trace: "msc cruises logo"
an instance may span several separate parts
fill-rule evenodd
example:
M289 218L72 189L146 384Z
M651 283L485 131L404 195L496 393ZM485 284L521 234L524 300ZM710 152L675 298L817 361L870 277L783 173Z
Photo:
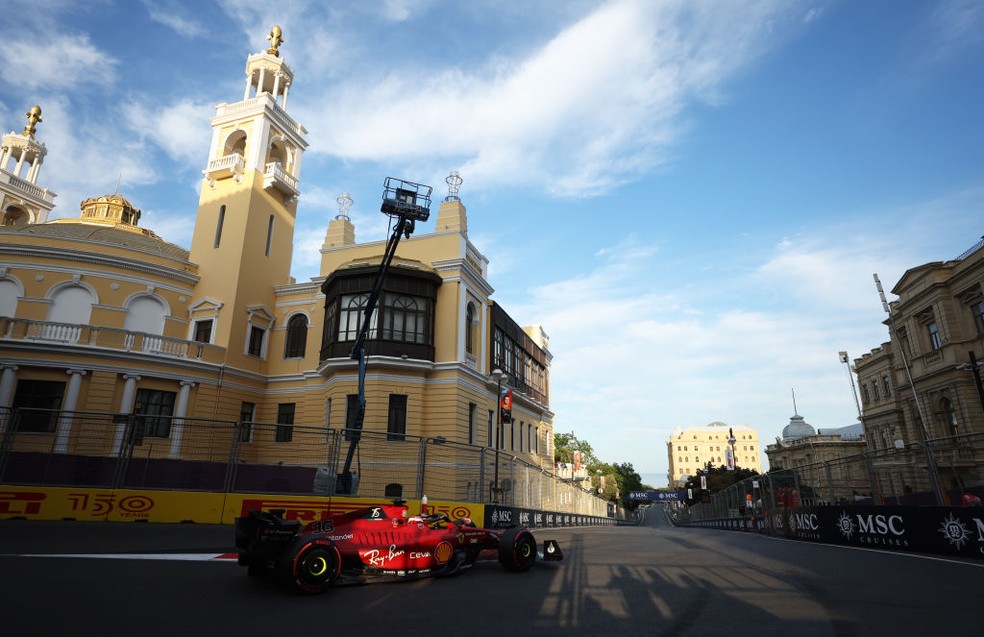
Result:
M838 519L836 524L837 528L843 536L850 540L857 529L856 525L850 515L842 511L842 512Z
M944 519L939 530L951 545L960 550L971 535L964 523L951 513L948 517Z

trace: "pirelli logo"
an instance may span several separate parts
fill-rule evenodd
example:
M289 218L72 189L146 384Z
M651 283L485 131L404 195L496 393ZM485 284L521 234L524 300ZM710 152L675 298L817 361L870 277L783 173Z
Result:
M330 520L332 516L347 513L368 506L363 502L338 502L334 503L280 498L243 498L240 517L247 517L249 510L257 510L268 511L278 509L284 509L283 520L297 520L304 523Z

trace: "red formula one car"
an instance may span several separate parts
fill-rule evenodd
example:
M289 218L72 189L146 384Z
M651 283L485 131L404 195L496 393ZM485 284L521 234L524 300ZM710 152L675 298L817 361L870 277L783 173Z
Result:
M302 528L299 521L284 521L282 511L250 511L247 517L237 518L235 524L236 546L239 552L239 564L246 566L250 575L258 575L272 569L283 583L302 593L320 593L335 584L361 583L382 579L409 579L426 576L449 576L472 566L484 551L494 552L502 566L511 571L527 571L538 559L557 562L563 558L557 541L546 540L540 551L530 530L514 527L503 531L479 528L467 518L452 520L443 514L409 515L406 504L399 500L390 505L364 508L323 521L310 523Z

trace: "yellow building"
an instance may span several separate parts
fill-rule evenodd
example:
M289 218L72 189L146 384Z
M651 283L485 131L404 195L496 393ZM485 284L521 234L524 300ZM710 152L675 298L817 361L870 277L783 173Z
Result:
M140 442L154 443L147 455L206 463L227 454L232 443L241 462L320 466L337 447L326 448L325 429L340 429L352 422L357 386L357 363L350 356L358 324L385 246L385 237L357 244L343 195L340 212L327 226L318 278L298 284L289 276L306 129L287 114L288 96L295 77L274 42L270 50L248 56L243 99L216 107L190 252L139 226L140 210L120 195L96 196L81 203L81 217L46 222L55 195L37 184L45 147L37 141L40 108L31 108L24 133L4 135L0 168L0 427L23 448L66 454L116 454L132 441L134 416L141 416ZM460 179L449 179L452 190L432 217L433 229L402 241L385 283L368 344L366 440L396 443L414 437L486 447L493 446L497 382L491 371L503 370L502 385L515 391L511 422L502 424L499 445L533 467L552 467L553 416L549 406L550 357L547 334L539 327L521 328L492 299L493 289L487 279L488 261L468 238L466 208L456 195ZM448 496L475 496L479 480L470 480ZM419 459L414 450L394 451L389 451L411 465ZM402 481L388 476L387 488Z
M761 473L761 451L757 431L745 425L730 426L722 422L716 421L707 425L684 428L677 427L667 442L668 458L668 486L672 487L680 485L709 463L715 468L726 464L726 452L730 446L730 435L735 436L734 453L736 466Z

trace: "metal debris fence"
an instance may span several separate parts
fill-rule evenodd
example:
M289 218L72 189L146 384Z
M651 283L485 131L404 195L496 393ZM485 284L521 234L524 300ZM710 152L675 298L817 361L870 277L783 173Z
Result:
M932 439L898 448L880 449L851 456L780 469L740 481L679 513L682 518L694 521L755 516L785 506L814 506L851 504L873 506L960 506L963 495L968 491L984 499L984 432Z
M352 495L363 497L396 497L493 503L514 507L602 517L608 516L608 502L543 468L504 451L433 438L300 425L104 413L0 408L0 484L317 495L332 495L353 434L361 437L352 462ZM499 493L494 493L497 474Z

